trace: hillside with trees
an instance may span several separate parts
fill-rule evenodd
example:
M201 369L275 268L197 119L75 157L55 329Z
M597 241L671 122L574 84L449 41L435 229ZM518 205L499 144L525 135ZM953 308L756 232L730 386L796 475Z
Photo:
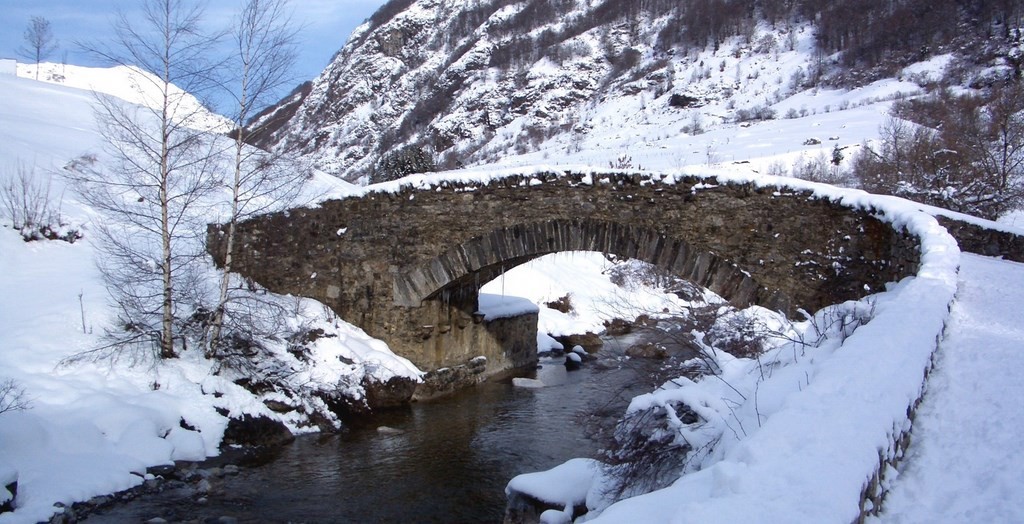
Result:
M374 181L393 178L393 164L399 151L422 151L420 165L445 169L492 163L507 156L537 151L558 140L580 140L609 126L594 116L625 99L641 99L644 109L672 107L686 115L688 135L721 125L783 116L774 107L792 95L808 90L861 87L887 77L915 81L928 93L951 87L975 112L974 129L959 129L986 138L972 150L988 150L987 159L960 157L973 173L1003 170L996 185L1008 186L1016 160L990 158L999 147L996 100L1013 100L1021 73L1020 1L913 0L784 0L602 1L481 0L472 2L395 0L387 3L353 34L349 42L308 89L298 90L272 111L273 121L256 120L265 130L252 138L263 147L299 151L320 169L350 181ZM899 166L881 167L886 158L885 144L857 161L868 180L845 176L847 183L992 217L1009 208L1016 197L1004 197L996 207L957 203L935 194L963 181L920 180L920 174L880 175L879 171L901 172ZM937 120L916 118L906 132L924 125L944 149L963 148L947 125L940 134ZM947 65L938 77L904 78L903 68L943 56ZM797 53L800 64L784 73L767 69L766 64ZM930 158L919 169L950 171L949 159ZM725 111L701 110L710 101L721 101ZM761 58L756 71L742 65ZM965 193L988 191L973 186Z

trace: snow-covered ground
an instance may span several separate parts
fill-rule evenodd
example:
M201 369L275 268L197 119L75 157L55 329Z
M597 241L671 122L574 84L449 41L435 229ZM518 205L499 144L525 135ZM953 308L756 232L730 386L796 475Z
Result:
M897 523L1024 522L1024 456L1019 452L1021 432L1024 428L1024 412L1020 405L1024 397L1024 327L1021 323L1021 314L1024 309L1024 264L965 254L961 258L960 283L947 334L941 345L915 422L914 439L904 468L898 477L879 521Z
M573 252L549 255L514 268L507 274L483 286L481 292L497 297L521 297L539 309L538 330L538 350L545 351L555 348L557 343L550 337L590 332L599 333L604 329L604 322L617 318L633 318L642 313L656 312L664 310L679 311L683 302L676 295L641 286L630 288L620 287L611 281L608 272L615 264L598 252ZM567 296L572 306L572 313L563 313L554 309L536 306L556 301ZM709 292L707 296L709 300L721 300Z
M914 83L885 80L857 90L813 90L800 93L773 106L780 115L776 120L742 124L723 122L707 125L707 131L698 135L681 131L692 117L688 113L661 106L645 107L640 99L625 99L614 105L616 113L594 118L607 123L581 138L562 135L545 144L536 152L506 157L499 161L500 166L562 165L585 164L601 166L620 165L620 158L627 159L631 168L655 171L688 167L748 174L766 174L773 171L789 174L795 164L824 158L830 161L834 147L840 147L847 162L866 140L874 139L894 99L901 93L906 95L920 93L920 88ZM807 110L807 117L783 118L785 110L794 106Z
M626 414L652 410L662 413L671 439L691 450L679 479L665 488L616 502L608 497L608 481L583 462L524 479L520 476L509 484L539 499L566 505L568 513L574 505L587 504L594 522L672 522L688 520L711 522L851 522L860 515L861 493L879 467L879 456L890 458L897 453L892 445L909 425L906 414L924 388L924 378L955 292L960 253L952 239L930 216L916 211L915 205L834 190L854 204L860 197L879 206L891 218L922 238L922 266L917 274L861 301L824 309L812 321L796 326L783 343L756 359L740 359L706 347L701 363L716 371L696 382L683 378L670 381L650 395L634 398ZM683 423L677 410L681 402L700 417L696 422ZM551 476L562 477L577 475L551 492ZM548 522L565 521L566 513L550 513Z

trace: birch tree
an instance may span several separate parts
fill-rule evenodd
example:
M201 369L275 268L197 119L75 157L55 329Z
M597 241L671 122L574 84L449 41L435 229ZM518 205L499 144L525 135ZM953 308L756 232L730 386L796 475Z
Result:
M104 215L99 230L101 257L100 265L123 328L111 331L114 347L140 346L154 349L161 359L178 357L179 330L202 311L196 264L202 260L204 223L200 207L204 198L220 183L214 175L217 171L216 141L207 133L196 129L206 111L187 94L201 92L208 85L214 65L207 60L217 39L201 30L202 8L182 0L144 0L138 20L119 13L112 29L113 47L89 49L112 64L138 68L134 86L150 100L140 106L97 95L97 118L105 143L105 162L87 158L70 166L69 177L85 200Z
M233 163L228 186L231 194L229 216L224 230L226 250L217 306L214 311L207 352L209 357L217 355L228 310L239 297L233 296L231 287L233 259L237 225L240 220L288 205L300 191L308 170L281 151L264 151L248 145L270 119L255 118L258 110L275 102L290 81L296 56L296 28L293 24L287 0L247 0L230 30L231 55L227 61L225 87L233 106L230 112L233 116ZM257 327L249 324L248 329Z

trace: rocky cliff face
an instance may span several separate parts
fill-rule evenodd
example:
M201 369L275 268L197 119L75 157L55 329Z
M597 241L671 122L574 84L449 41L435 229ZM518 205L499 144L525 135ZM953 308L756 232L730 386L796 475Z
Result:
M381 155L401 145L416 145L432 153L442 169L482 162L507 153L527 150L557 133L585 133L587 124L581 118L586 106L622 96L643 93L653 99L668 93L678 80L673 64L686 59L674 45L679 36L673 29L680 12L675 2L630 2L476 0L419 0L391 2L352 35L349 43L313 83L307 95L299 90L281 104L295 113L285 122L260 138L263 143L293 148L314 159L318 168L352 181L370 174Z
M820 82L832 68L833 78L864 82L893 73L902 65L963 46L963 35L952 30L928 35L929 46L921 47L910 29L897 32L906 38L876 38L863 35L894 35L882 26L893 19L912 29L926 26L927 20L916 20L914 6L923 2L933 16L937 8L924 0L867 1L871 9L849 9L852 1L777 0L392 0L356 31L322 74L263 115L273 121L259 139L262 145L294 149L325 171L351 181L368 180L382 156L405 145L424 149L444 169L491 162L507 155L531 151L557 135L567 150L597 128L614 128L637 112L655 106L679 111L689 133L718 123L769 114L757 111ZM939 6L951 12L950 21L963 17L981 28L999 24L998 13L981 16L951 1ZM851 75L848 67L862 67L863 74ZM843 38L844 26L858 34Z

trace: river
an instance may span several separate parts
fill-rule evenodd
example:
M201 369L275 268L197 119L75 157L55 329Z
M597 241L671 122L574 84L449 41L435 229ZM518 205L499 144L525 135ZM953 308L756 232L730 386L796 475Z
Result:
M536 389L514 387L510 380L488 382L449 398L413 404L407 408L377 415L367 427L350 427L340 434L303 436L278 451L265 465L242 468L240 474L217 481L207 500L201 504L192 496L172 491L145 497L92 514L87 522L143 522L156 517L173 522L185 520L212 521L223 516L249 522L502 522L505 506L504 485L517 474L548 469L574 457L592 456L599 445L588 437L579 413L610 405L612 413L621 414L629 398L652 389L644 367L658 365L653 362L622 364L622 339L607 342L597 361L585 364L582 369L566 373L562 357L544 358L535 376L552 386Z

